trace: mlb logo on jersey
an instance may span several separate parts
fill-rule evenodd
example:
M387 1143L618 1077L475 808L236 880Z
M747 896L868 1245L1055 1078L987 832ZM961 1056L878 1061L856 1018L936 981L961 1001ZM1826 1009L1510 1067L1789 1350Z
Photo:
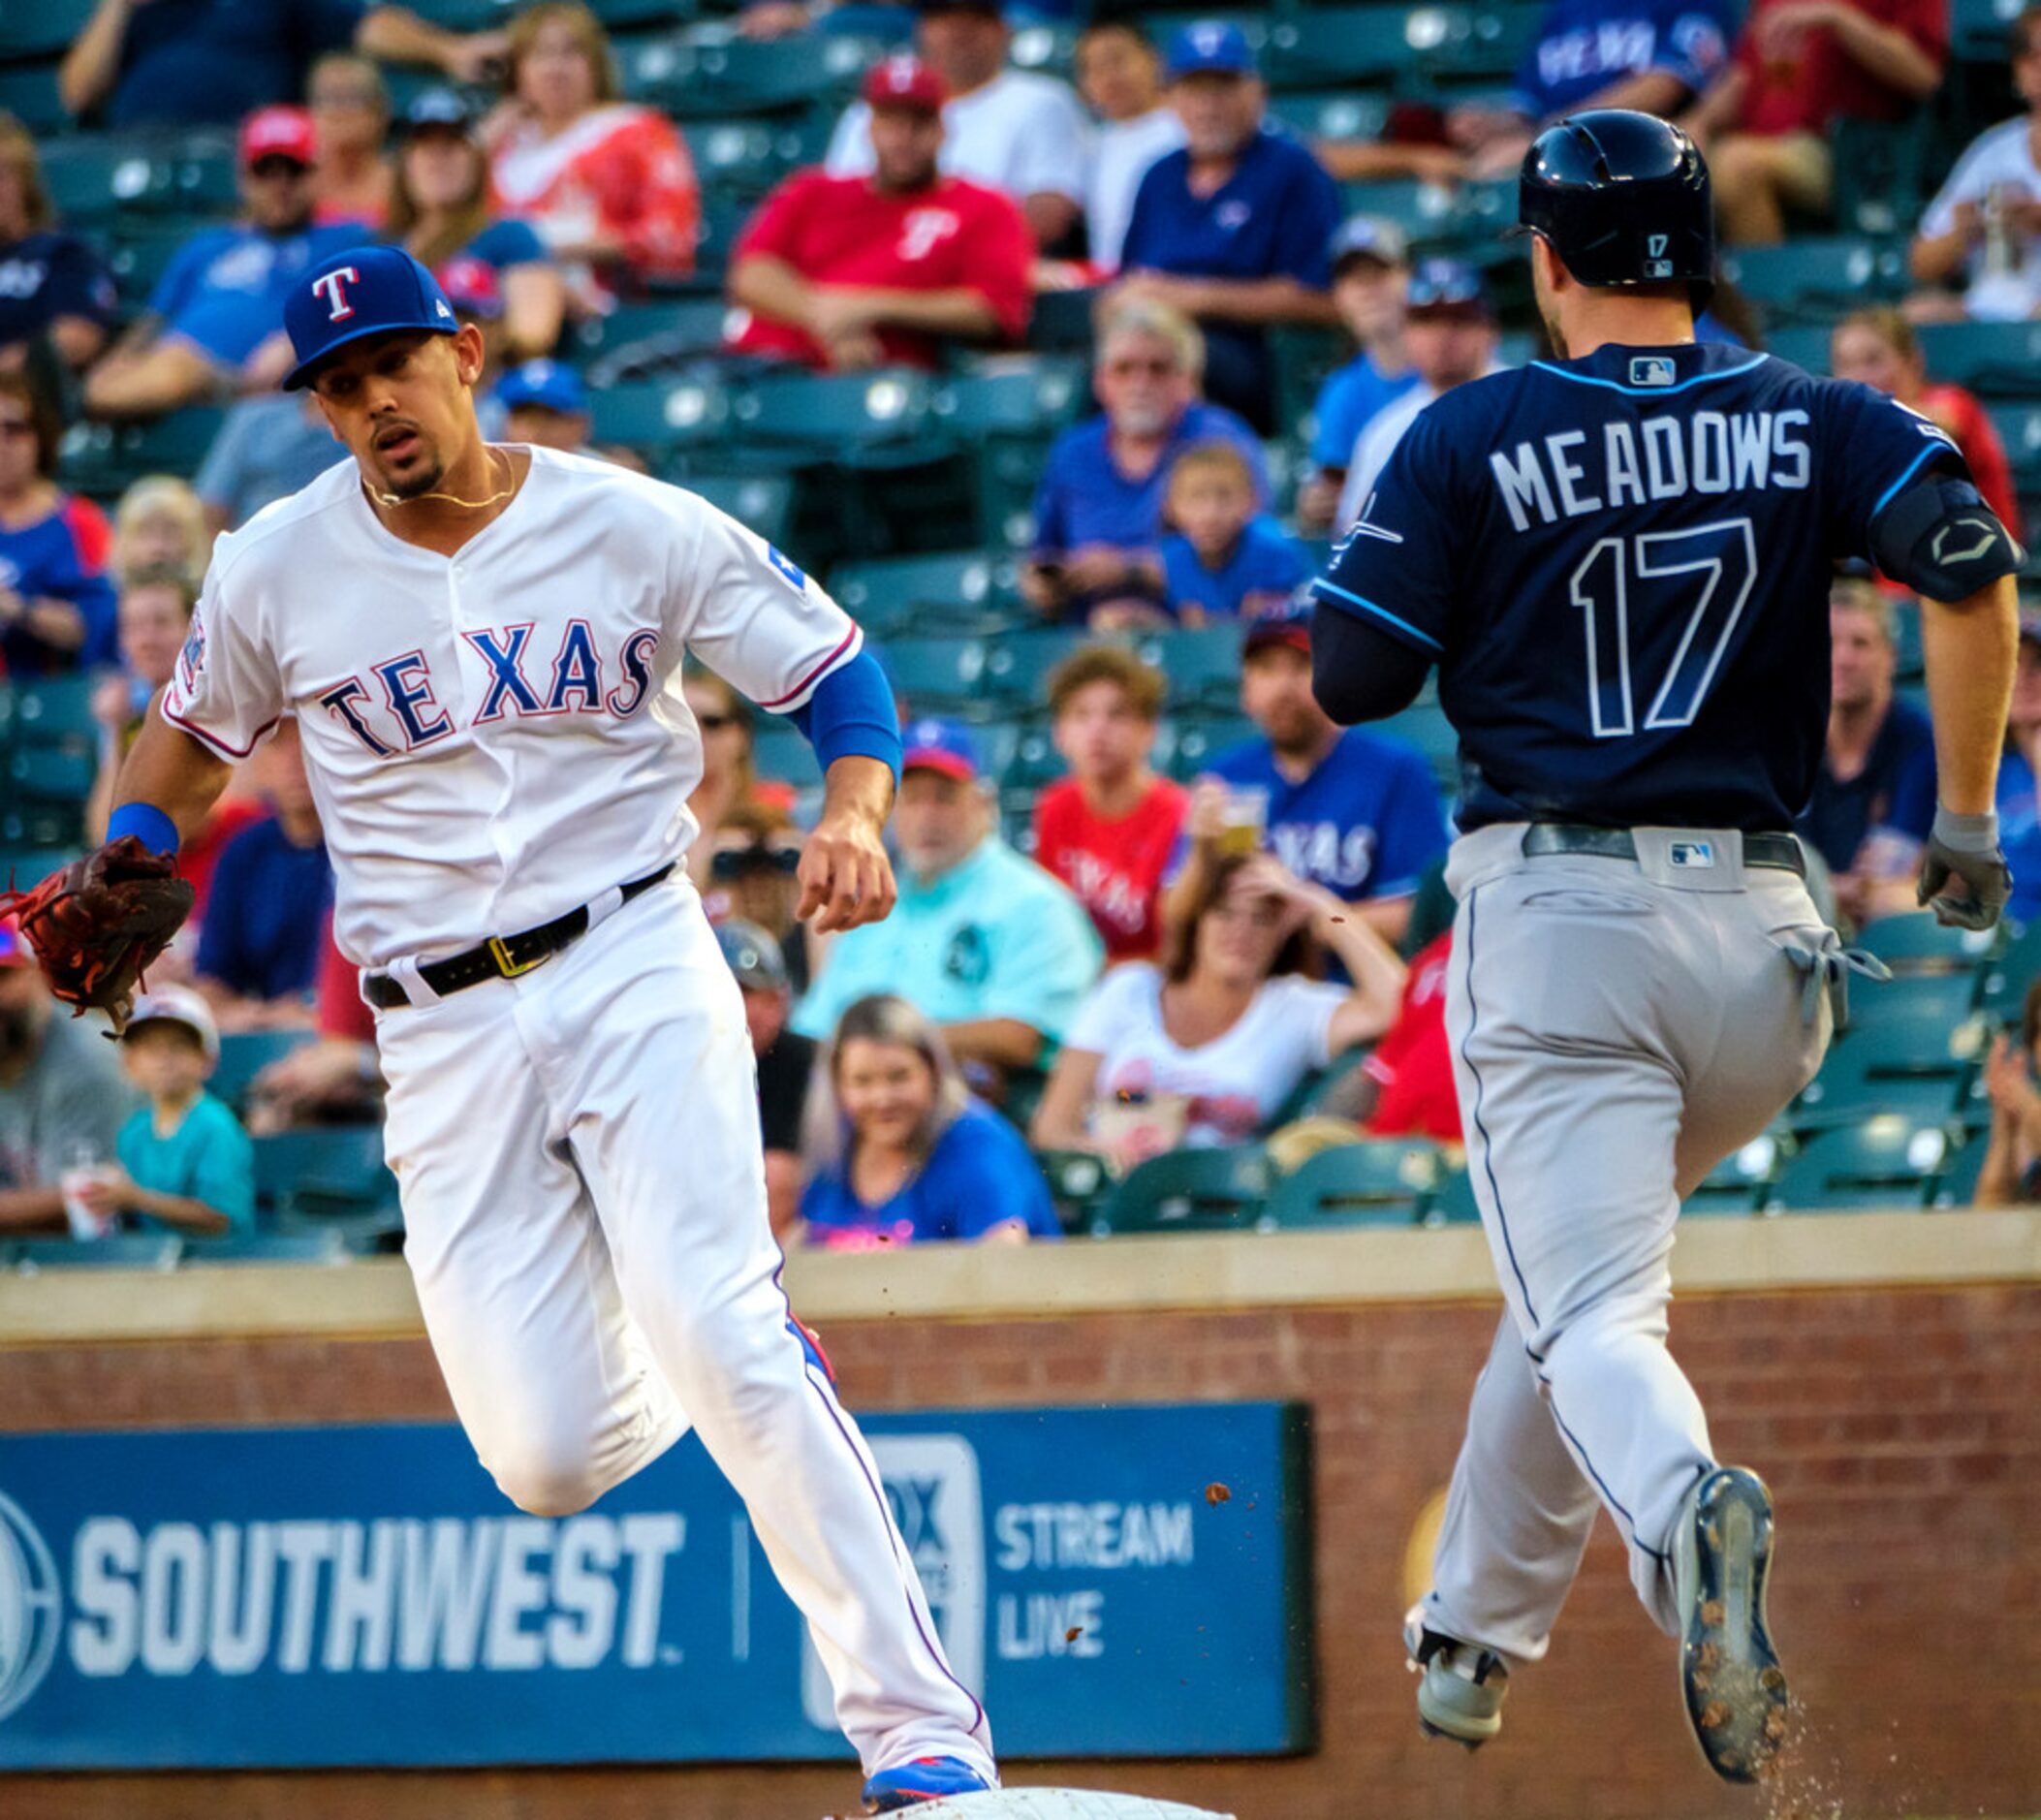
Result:
M1691 869L1712 869L1716 863L1712 843L1708 841L1677 840L1670 844L1669 855L1670 863L1674 867Z
M1672 386L1676 382L1677 370L1674 361L1665 357L1638 357L1629 362L1629 384L1642 388L1663 388ZM1656 240L1664 236L1651 236Z

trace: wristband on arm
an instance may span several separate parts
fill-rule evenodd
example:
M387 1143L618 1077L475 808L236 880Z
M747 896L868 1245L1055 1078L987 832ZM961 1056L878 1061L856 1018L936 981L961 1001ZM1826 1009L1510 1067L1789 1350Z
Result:
M903 757L898 715L892 685L878 660L863 647L853 659L837 668L817 684L805 705L788 716L810 742L825 773L838 758L854 755L871 757L888 765L897 781Z
M178 832L171 817L155 805L144 802L129 802L116 807L109 818L106 840L110 843L130 834L138 837L150 852L158 854L174 854L179 846Z

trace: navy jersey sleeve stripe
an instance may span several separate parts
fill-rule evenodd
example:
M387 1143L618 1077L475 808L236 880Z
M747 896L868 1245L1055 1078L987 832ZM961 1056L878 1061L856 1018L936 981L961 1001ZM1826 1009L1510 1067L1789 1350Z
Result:
M1432 653L1443 652L1441 642L1384 608L1321 577L1313 582L1313 591L1333 604L1342 604L1349 608L1361 610L1384 622L1391 631L1401 636L1403 640Z
M1946 456L1956 453L1949 445L1936 441L1931 441L1891 484L1878 498L1871 508L1868 518L1872 521L1925 464L1937 456Z

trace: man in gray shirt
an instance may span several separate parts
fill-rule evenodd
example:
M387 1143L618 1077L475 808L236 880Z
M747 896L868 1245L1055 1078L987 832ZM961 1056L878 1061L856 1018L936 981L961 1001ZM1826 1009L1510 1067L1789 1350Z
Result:
M102 1020L58 1018L41 973L12 922L0 922L0 1232L60 1229L65 1218L58 1177L70 1167L112 1161L117 1130L136 1101L118 1064L116 1045L104 1040Z

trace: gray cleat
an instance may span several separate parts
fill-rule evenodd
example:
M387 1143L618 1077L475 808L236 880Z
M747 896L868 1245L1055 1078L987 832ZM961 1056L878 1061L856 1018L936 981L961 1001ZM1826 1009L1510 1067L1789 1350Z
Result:
M1410 1668L1422 1676L1416 1696L1420 1728L1427 1736L1449 1739L1472 1750L1496 1736L1501 1726L1501 1707L1507 1692L1508 1672L1500 1657L1492 1651L1429 1629L1422 1622L1422 1604L1407 1616L1404 1634Z
M1788 1695L1785 1676L1768 1633L1765 1609L1767 1573L1774 1540L1774 1510L1764 1483L1745 1469L1717 1467L1701 1478L1685 1503L1674 1535L1674 1566L1680 1617L1682 1697L1702 1752L1715 1773L1728 1781L1760 1781L1784 1742L1788 1725Z

